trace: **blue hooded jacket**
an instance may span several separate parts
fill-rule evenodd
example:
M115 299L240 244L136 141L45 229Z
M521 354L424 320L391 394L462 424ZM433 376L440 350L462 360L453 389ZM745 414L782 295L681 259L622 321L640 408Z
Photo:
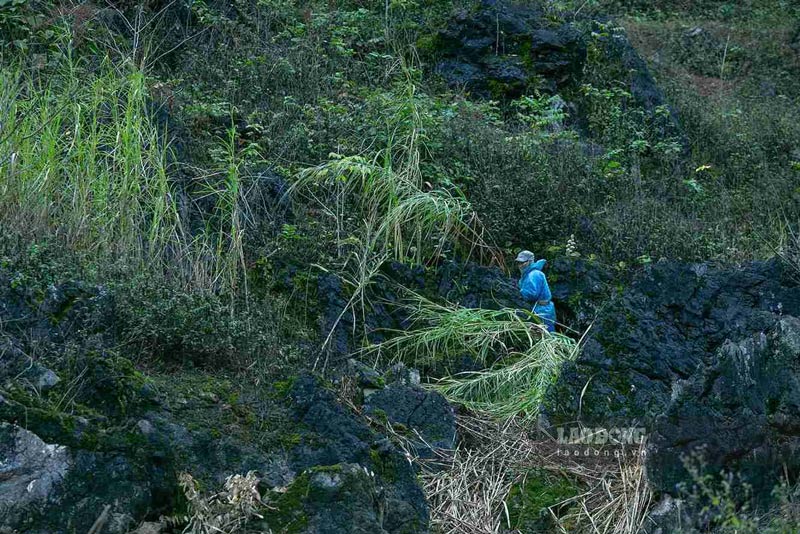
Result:
M519 281L519 287L522 297L533 304L532 312L541 318L543 322L547 327L548 331L553 332L555 328L556 317L554 304L552 302L551 292L546 278L542 270L547 260L541 259L525 268Z

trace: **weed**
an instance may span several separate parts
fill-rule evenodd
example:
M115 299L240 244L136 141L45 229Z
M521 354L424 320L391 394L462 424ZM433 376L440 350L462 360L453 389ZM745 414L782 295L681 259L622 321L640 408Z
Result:
M13 67L0 71L4 89L0 94L1 151L9 156L0 164L1 222L31 240L55 237L88 256L112 262L123 261L138 270L151 265L162 266L169 249L181 238L175 198L168 182L168 150L157 127L149 118L145 75L124 65L119 68L105 58L97 70L87 71L65 50L59 72L47 81L36 80Z

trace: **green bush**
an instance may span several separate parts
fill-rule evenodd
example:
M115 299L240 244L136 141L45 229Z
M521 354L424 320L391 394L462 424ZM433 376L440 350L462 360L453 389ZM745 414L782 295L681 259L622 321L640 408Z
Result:
M215 367L240 368L251 363L261 356L274 357L280 347L276 339L279 327L268 308L262 305L248 309L245 302L211 292L196 291L190 292L161 283L143 282L119 287L115 295L115 307L118 336L127 346L126 352L139 355L154 362L164 362L168 365L193 365L201 367Z

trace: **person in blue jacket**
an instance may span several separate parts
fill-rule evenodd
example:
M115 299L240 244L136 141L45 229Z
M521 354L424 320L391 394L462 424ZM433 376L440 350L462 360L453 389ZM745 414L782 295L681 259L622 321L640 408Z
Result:
M533 253L524 249L517 255L516 260L521 273L519 284L520 293L525 300L532 303L532 312L539 317L549 332L555 331L556 315L550 289L546 277L542 270L547 261L543 259L536 261Z

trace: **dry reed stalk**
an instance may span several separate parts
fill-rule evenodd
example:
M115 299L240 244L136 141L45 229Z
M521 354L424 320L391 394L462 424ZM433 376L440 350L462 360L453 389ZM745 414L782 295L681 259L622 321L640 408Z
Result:
M552 438L536 432L514 420L502 425L480 416L459 416L458 423L463 441L454 451L440 451L440 457L435 462L421 461L423 487L429 501L432 527L441 534L477 534L522 533L512 528L507 501L512 487L523 482L531 470L543 470L570 477L585 489L582 493L550 507L549 511L559 532L574 534L636 534L643 531L652 498L644 473L641 451L618 458L587 459L580 457L567 457L557 454L560 445Z

